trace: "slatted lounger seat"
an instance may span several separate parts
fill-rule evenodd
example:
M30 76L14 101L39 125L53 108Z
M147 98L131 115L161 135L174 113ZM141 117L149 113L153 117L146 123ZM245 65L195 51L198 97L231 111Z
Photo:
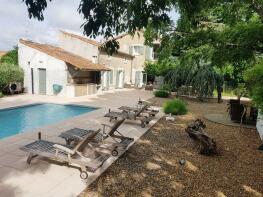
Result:
M137 112L141 110L141 107L134 107L124 106L119 107L121 108L117 108L124 112ZM147 106L142 113L146 113L150 115L151 116L157 116L155 115L159 113L159 110L151 108L150 106Z
M67 145L71 144L72 141L78 141L82 140L86 136L91 133L95 131L93 130L87 130L78 128L75 128L71 129L61 133L59 136L60 137L64 139L65 139ZM98 133L94 138L92 141L100 141L103 137L104 136L100 133Z
M89 177L87 171L94 172L109 158L110 154L99 154L95 152L93 156L86 156L84 153L84 149L87 148L92 139L100 132L98 131L93 131L83 138L75 147L68 145L64 145L48 141L42 140L38 140L29 144L25 145L26 146L19 148L22 150L29 153L28 160L27 158L27 163L30 164L32 159L37 156L41 156L49 159L57 161L62 163L66 163L70 166L80 167L81 171L80 178L85 179Z
M143 128L150 123L150 121L154 119L154 116L149 115L149 116L144 115L143 113L148 106L146 105L143 106L143 107L138 110L134 111L128 110L124 110L120 112L112 111L108 110L110 111L103 117L107 117L110 118L110 121L115 120L113 119L117 120L119 118L123 118L125 119L137 121L138 119L141 123L141 127Z
M118 130L118 129L125 119L122 119L115 122L114 125L110 126L111 125L102 124L103 127L102 132L98 133L94 138L89 144L91 145L91 148L99 152L105 153L110 153L114 156L118 156L119 152L123 151L127 148L129 144L133 142L135 140L132 138L126 137L121 134ZM68 144L69 144L73 141L77 141L82 139L87 135L92 132L95 132L92 130L87 130L76 128L63 132L58 136L61 137L65 139L67 143ZM108 128L108 130L105 129Z

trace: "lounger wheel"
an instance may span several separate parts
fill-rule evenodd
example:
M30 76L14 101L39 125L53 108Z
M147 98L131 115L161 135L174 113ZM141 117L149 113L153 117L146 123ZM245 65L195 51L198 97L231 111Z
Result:
M113 150L112 152L112 156L117 157L119 153L118 152L117 150Z
M141 124L142 129L143 127L144 129L146 125L143 121Z
M80 174L80 178L84 180L86 180L88 177L88 173L86 171L82 171Z

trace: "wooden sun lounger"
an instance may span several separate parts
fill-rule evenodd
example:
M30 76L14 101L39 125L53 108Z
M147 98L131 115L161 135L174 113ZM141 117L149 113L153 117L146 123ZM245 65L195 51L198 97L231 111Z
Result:
M117 108L120 109L122 111L131 112L135 112L135 113L139 111L140 111L141 108L139 107L135 107L123 106L119 107L121 108ZM150 115L151 116L157 116L155 115L159 113L159 110L151 109L150 106L147 106L142 113L146 113Z
M89 144L91 145L91 148L99 152L105 152L109 153L109 151L114 156L118 156L120 151L122 151L126 149L130 143L131 143L135 140L132 138L126 137L121 134L118 130L119 126L125 121L125 119L121 119L121 120L116 121L113 126L102 124L103 128L102 133L98 133ZM73 141L78 141L82 139L87 135L90 135L88 134L94 131L92 130L87 130L76 128L63 132L58 136L66 140L67 144L69 144ZM106 140L106 139L110 138L113 141ZM105 128L109 128L108 132Z
M143 113L143 111L148 107L145 105L137 111L138 110L134 111L125 110L120 112L110 111L106 114L105 115L104 117L109 117L111 122L113 119L117 120L119 118L123 118L125 119L137 121L138 119L141 123L141 127L143 128L147 125L148 125L150 121L155 117L151 116L144 116Z
M71 129L61 133L59 136L60 137L64 139L65 139L67 145L68 145L72 144L70 143L74 141L79 141L81 140L94 131L95 130L87 130L78 128L75 128ZM94 141L101 141L103 139L103 135L100 133L99 133L91 140Z
M27 158L27 163L30 164L32 159L37 156L41 156L61 163L66 163L70 166L80 167L81 171L80 177L83 179L87 179L88 175L87 171L94 172L109 158L110 154L98 154L98 156L94 158L88 157L83 154L84 148L88 147L91 140L100 132L99 130L91 132L84 138L74 147L68 145L64 145L48 141L42 140L38 140L32 143L26 145L20 148L22 150L29 153L28 160Z

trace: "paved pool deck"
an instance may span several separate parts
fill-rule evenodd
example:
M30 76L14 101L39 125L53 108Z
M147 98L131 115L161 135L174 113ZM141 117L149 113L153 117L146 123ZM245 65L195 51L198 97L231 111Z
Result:
M101 123L109 123L108 119L103 117L106 112L110 109L116 109L122 105L135 106L139 98L147 100L153 96L152 92L140 90L124 89L106 92L102 94L75 98L70 99L66 98L50 96L30 95L20 95L8 97L0 99L0 109L44 102L45 103L70 104L82 105L86 106L99 107L99 109L94 111L59 122L6 138L0 140L0 196L7 197L75 197L107 169L117 158L111 156L95 173L89 173L89 178L85 181L81 180L79 176L79 171L73 168L66 166L55 165L37 158L33 159L31 165L26 164L27 154L20 150L19 148L37 139L38 132L42 132L42 139L53 141L59 143L65 143L63 140L57 137L60 133L72 128L93 129L99 129ZM163 115L159 113L147 128L141 128L139 122L125 121L123 125L119 129L121 133L129 137L133 137L136 141Z

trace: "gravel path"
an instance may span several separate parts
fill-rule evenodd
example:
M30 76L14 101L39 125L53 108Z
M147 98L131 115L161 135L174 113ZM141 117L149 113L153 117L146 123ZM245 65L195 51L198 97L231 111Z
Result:
M182 116L178 116L175 123L167 122L162 119L153 127L113 165L96 181L83 192L79 197L94 196L164 196L183 196L187 197L192 196L216 196L220 197L227 196L235 196L239 197L246 196L263 197L263 152L258 151L257 148L260 144L260 140L256 131L249 129L244 129L240 132L238 128L221 125L206 121L207 129L207 133L215 139L220 149L220 156L210 157L199 155L194 143L184 131L187 123L198 117L203 119L203 115L207 113L226 113L226 104L208 103L203 103L188 101L189 114ZM151 101L160 106L167 99L160 99L154 98ZM182 159L186 159L186 164L182 166L178 163Z

